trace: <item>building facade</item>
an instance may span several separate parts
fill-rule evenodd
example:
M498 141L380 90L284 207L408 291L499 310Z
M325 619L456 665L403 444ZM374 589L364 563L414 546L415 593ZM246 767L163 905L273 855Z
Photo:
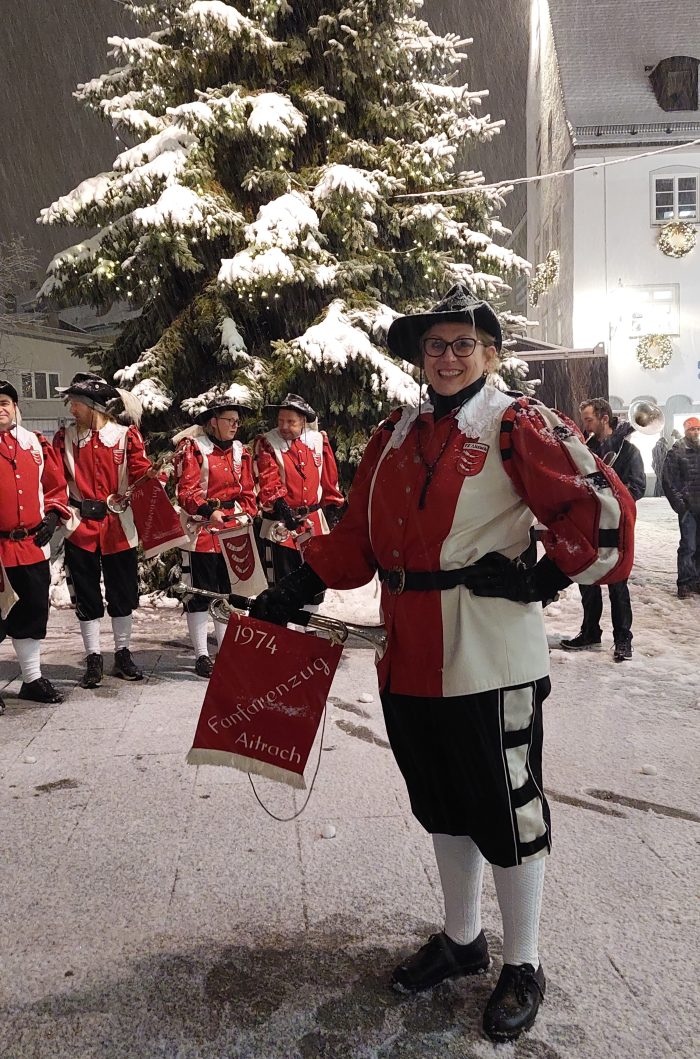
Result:
M693 0L677 0L672 18L659 18L658 5L642 0L632 9L621 4L582 5L574 0L533 0L531 5L530 48L527 101L528 141L527 174L546 178L528 185L528 258L536 265L545 261L548 251L559 251L559 274L527 312L539 324L538 339L578 347L603 347L608 355L609 397L614 408L624 412L638 398L659 403L665 414L667 435L692 413L700 412L700 247L693 246L700 217L700 112L698 108L698 59L700 55L700 25ZM649 470L654 437L636 436ZM565 170L566 176L545 176Z

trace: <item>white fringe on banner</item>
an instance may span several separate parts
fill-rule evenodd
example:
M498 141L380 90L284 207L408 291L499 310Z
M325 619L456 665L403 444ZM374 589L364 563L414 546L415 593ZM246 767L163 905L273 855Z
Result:
M229 752L197 748L193 747L187 755L186 762L192 765L210 765L231 767L246 773L258 775L275 781L284 783L297 789L306 790L306 783L303 776L277 766L241 755L234 754Z

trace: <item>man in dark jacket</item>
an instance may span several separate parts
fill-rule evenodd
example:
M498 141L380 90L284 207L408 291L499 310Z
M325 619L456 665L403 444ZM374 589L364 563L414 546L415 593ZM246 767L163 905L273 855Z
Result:
M587 443L592 452L613 468L636 502L645 494L646 478L641 452L627 437L634 429L627 421L618 425L609 403L603 398L590 398L581 403L580 410L584 431L588 436ZM608 585L614 641L614 660L619 663L632 657L632 610L627 580ZM602 593L599 585L580 585L583 608L583 621L579 635L561 641L561 646L568 650L585 650L598 649L601 644L602 633L600 622L602 611Z
M678 597L682 599L690 598L694 593L700 593L700 418L690 417L683 422L684 437L677 442L669 452L663 465L662 482L665 495L679 518L680 540L677 556L677 577Z

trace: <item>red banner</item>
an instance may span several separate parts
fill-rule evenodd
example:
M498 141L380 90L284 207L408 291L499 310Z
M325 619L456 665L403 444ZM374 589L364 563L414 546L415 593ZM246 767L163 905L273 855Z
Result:
M154 478L145 481L135 488L131 496L131 508L134 521L146 558L150 558L168 549L189 546L189 539L184 531L179 517L160 482Z
M302 789L306 787L303 772L316 735L333 678L342 653L342 647L326 640L246 617L232 615L208 687L192 747L187 758L188 763L224 765L284 782Z

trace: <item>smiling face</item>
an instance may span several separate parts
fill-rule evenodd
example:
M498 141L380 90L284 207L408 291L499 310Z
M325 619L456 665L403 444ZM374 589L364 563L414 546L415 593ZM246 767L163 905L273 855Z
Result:
M14 402L9 395L2 394L0 397L0 431L9 429L14 425L16 417L16 407Z
M486 346L480 339L474 326L467 322L435 323L421 338L424 373L429 384L436 393L442 396L452 396L478 379L484 374L491 356L496 353L495 346ZM473 352L467 357L457 357L449 345L439 357L425 355L425 343L435 339L450 343L462 338L470 339L476 342Z

